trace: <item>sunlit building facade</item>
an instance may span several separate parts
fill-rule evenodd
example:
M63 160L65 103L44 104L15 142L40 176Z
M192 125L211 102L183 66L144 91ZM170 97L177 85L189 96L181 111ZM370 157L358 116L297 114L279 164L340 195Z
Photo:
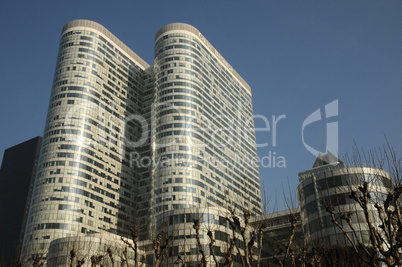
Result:
M155 59L154 63L155 87L155 121L152 133L153 162L160 162L152 169L152 195L153 217L160 221L164 218L175 218L180 214L186 214L185 219L175 222L172 231L176 230L180 232L173 245L177 255L186 255L195 257L198 253L190 218L203 218L205 225L219 225L219 214L223 215L223 212L209 207L235 207L240 213L244 207L256 214L261 214L260 184L258 169L251 159L257 158L252 104L250 87L235 71L199 31L190 25L176 23L160 28L155 37ZM174 264L174 256L167 264ZM208 239L205 231L204 236L206 243ZM222 224L226 226L225 220L220 220Z
M140 122L133 120L127 121L128 114L143 114L148 80L151 67L102 26L91 21L79 20L66 24L62 32L53 85L49 105L38 168L33 192L24 241L22 259L26 260L34 253L46 254L50 242L57 238L94 233L104 231L124 235L126 224L134 223L137 216L135 203L141 172L129 167L129 148L124 144L137 139L141 133L138 129Z
M248 85L196 28L186 24L176 23L165 26L158 31L155 37L155 58L153 66L149 65L106 29L95 22L84 20L76 20L65 25L62 32L40 157L24 239L22 259L27 262L35 254L46 255L51 241L58 239L106 232L120 236L129 236L129 225L136 225L141 229L140 237L143 241L155 235L158 222L166 218L165 214L194 213L196 217L204 208L212 208L211 214L219 221L218 213L213 208L234 207L240 211L244 208L261 215L261 197L258 167L254 163L257 156L251 95L251 90ZM194 238L186 233L192 226L183 221L174 224L183 231L182 238L195 243ZM178 249L179 253L188 253L187 249ZM53 254L52 261L57 263L57 255Z

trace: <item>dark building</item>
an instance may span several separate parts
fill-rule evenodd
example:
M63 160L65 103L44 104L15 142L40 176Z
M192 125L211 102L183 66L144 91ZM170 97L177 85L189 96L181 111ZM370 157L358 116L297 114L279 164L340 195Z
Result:
M261 258L261 266L281 266L275 258L281 260L284 266L290 266L290 257L285 258L286 251L292 231L291 220L292 218L296 219L295 230L295 234L292 240L292 246L293 252L297 255L301 254L304 244L304 237L301 225L300 214L300 210L296 208L274 212L256 217L253 223L257 229L262 223L267 227L264 229L263 236Z
M41 146L42 138L39 136L12 147L5 150L0 172L0 227L0 254L2 262L9 266L17 259L20 252L30 201L35 174Z

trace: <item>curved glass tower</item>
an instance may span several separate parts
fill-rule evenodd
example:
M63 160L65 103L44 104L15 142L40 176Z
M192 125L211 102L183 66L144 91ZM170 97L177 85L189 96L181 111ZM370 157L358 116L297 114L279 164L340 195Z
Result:
M240 209L247 208L261 214L259 169L245 160L256 157L255 137L250 88L203 36L198 30L188 24L174 23L160 29L155 38L155 125L153 133L154 162L160 163L154 170L154 188L155 212L172 209L232 205Z
M155 234L158 221L185 213L189 221L192 213L202 215L201 209L211 208L211 212L204 212L210 220L219 222L219 208L235 207L239 212L244 208L258 214L262 212L259 173L254 160L257 156L251 93L248 85L196 28L186 24L176 23L165 26L158 31L155 37L155 57L154 66L149 65L101 25L88 20L78 20L67 23L63 28L41 151L24 240L22 258L26 260L37 254L46 255L50 241L61 238L105 232L126 236L130 234L127 226L134 225L144 226L139 234L142 239L152 238ZM181 231L190 231L191 225L186 224L186 220L176 220L172 217L172 224ZM191 238L183 234L174 240ZM187 242L196 244L194 239Z
M154 120L152 135L153 162L160 163L154 166L152 177L152 189L153 218L169 221L170 231L182 233L175 240L173 246L174 255L190 255L198 253L191 220L201 218L206 228L226 225L224 212L210 207L233 208L240 212L245 208L256 214L261 214L260 184L258 167L252 162L257 156L250 86L246 83L197 29L189 25L181 23L173 23L165 26L158 31L155 37L155 54L154 69L155 81ZM226 228L218 230L223 234L218 237L221 241L229 241L223 238L231 230ZM209 240L205 231L204 236L206 245ZM175 257L170 263L174 263Z
M83 20L77 20L66 24L62 32L51 95L39 162L25 234L22 259L29 258L32 253L46 254L50 241L63 237L105 231L121 234L125 234L124 225L133 221L136 216L135 201L136 192L141 173L130 167L126 143L132 140L137 140L140 133L137 123L127 120L128 114L142 114L146 86L148 65L125 45L102 26L94 22Z
M330 247L350 245L345 235L331 220L331 216L326 207L333 208L335 217L340 225L345 228L349 235L353 237L353 233L346 221L340 219L341 215L351 213L351 222L363 244L369 244L369 231L365 215L363 210L356 201L350 198L351 190L355 190L365 182L367 183L370 190L372 201L369 205L370 216L374 221L379 222L378 212L375 207L375 203L379 200L382 204L387 197L388 192L392 189L393 185L392 179L388 173L382 169L367 167L350 167L340 161L330 153L318 156L313 168L299 174L299 184L297 188L297 193L300 207L303 230L305 238L305 245L318 244Z

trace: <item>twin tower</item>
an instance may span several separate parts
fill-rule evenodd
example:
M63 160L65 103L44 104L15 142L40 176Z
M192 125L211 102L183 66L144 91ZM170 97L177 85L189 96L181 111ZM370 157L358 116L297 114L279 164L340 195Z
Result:
M257 156L251 91L248 85L198 30L190 25L179 23L170 24L160 28L155 37L155 54L153 67L149 65L100 24L86 20L76 20L65 25L62 32L40 156L22 249L22 258L30 258L34 254L46 254L52 241L62 238L102 233L125 237L130 235L130 226L137 225L141 240L150 239L158 232L161 222L165 220L177 230L176 244L185 242L189 247L181 249L177 244L174 252L188 251L197 244L191 233L191 225L187 222L193 216L203 216L203 223L209 223L222 227L222 232L226 231L225 209L231 207L239 211L246 208L255 214L261 214L261 196L258 166L255 162Z

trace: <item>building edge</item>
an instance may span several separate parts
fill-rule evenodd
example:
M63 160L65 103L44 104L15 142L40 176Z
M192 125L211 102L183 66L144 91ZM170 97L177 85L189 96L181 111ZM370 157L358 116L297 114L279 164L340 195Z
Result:
M73 28L78 27L84 27L91 28L98 31L103 34L107 37L117 45L125 52L130 56L144 69L149 68L150 66L147 62L140 57L134 52L118 38L114 35L106 28L100 24L96 22L89 20L81 19L77 19L79 20L74 20L69 22L65 24L62 30L62 34L66 31Z
M185 31L193 34L202 41L202 42L207 48L211 53L213 55L218 59L235 78L246 90L251 95L251 87L247 83L236 71L225 59L218 51L204 36L198 29L191 25L184 23L172 23L166 25L159 29L155 35L155 42L165 33L171 31Z

